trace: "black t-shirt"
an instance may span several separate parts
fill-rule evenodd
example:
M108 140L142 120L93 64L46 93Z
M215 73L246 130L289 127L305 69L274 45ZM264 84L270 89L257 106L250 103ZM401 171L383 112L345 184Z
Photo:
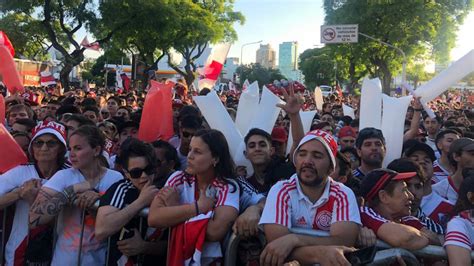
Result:
M106 206L112 206L119 209L123 209L137 199L140 193L140 192L128 179L123 179L112 185L101 198L99 207ZM110 237L107 257L108 265L116 265L123 255L117 247L121 231L120 231ZM139 230L141 225L141 238L150 241L152 240L146 238L148 228L147 219L136 216L123 227L131 232L133 232L134 227ZM148 255L136 256L130 258L135 263L140 262L144 265L154 265L157 260L162 261L162 260L166 261L166 258L162 258L157 256ZM155 230L156 231L152 236L153 239L166 239L162 232ZM127 237L122 238L126 239Z
M248 178L249 183L260 193L267 195L270 189L276 182L290 178L296 171L296 170L292 162L288 160L276 157L274 157L269 164L266 169L264 177L264 183L263 185L258 182L254 175Z

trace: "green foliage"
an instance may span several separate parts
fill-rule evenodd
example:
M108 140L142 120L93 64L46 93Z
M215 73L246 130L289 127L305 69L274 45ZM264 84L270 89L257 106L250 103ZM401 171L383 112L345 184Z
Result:
M280 73L281 72L277 69L266 68L257 63L258 64L243 65L238 67L236 71L240 78L241 83L247 79L251 83L257 80L260 87L266 84L273 83L274 79L275 80L287 79Z
M416 63L408 66L407 71L407 80L412 81L415 89L417 88L420 82L427 81L431 79L434 75L433 73L426 73L424 64L420 63Z
M216 43L220 41L231 41L236 39L236 33L233 27L234 22L243 22L243 16L238 12L233 12L233 0L202 1L194 0L161 0L139 1L129 0L127 1L118 1L104 2L100 7L103 20L95 30L96 34L113 27L117 17L131 16L138 15L137 19L132 20L124 26L113 38L113 43L122 48L139 55L141 61L145 62L149 66L153 66L172 48L182 54L186 64L184 70L172 65L179 73L186 77L188 84L192 83L196 66L194 62L203 52L209 43Z
M448 54L453 44L453 34L445 32L449 30L454 31L473 6L472 0L465 1L461 0L449 1L404 1L400 0L384 1L366 1L350 0L344 1L324 0L324 7L326 13L325 24L359 24L359 31L391 44L403 50L410 61L431 50L439 54ZM392 76L400 72L403 58L396 50L359 35L359 42L355 44L329 45L335 55L344 58L348 58L357 62L356 66L363 65L365 69L360 66L360 70L365 71L372 76L381 77L383 86L386 91L390 89ZM350 49L343 48L350 45Z
M47 50L51 43L47 39L47 34L40 22L30 16L20 13L9 13L0 18L0 30L5 32L9 37L15 49L16 57L41 61L46 60L49 58ZM66 35L59 35L59 42L63 44L67 43ZM52 25L57 29L59 28L59 24Z

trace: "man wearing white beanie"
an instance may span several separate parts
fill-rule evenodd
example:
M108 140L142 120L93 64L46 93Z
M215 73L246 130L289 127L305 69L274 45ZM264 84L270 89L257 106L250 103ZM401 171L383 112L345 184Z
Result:
M265 235L268 243L260 258L260 265L279 265L290 259L296 260L303 264L313 264L318 263L330 265L338 264L343 265L349 264L342 254L351 250L356 241L361 223L357 202L354 194L351 189L331 179L329 175L334 171L336 163L337 143L329 133L320 130L316 130L308 133L300 142L293 155L293 160L297 172L288 180L281 181L274 185L270 190L260 222L263 226ZM330 232L328 237L314 237L291 233L288 229L297 227Z

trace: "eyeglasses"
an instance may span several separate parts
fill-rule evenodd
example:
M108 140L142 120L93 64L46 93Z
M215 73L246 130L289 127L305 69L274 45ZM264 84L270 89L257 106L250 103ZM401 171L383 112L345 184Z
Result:
M42 148L45 143L48 148L55 148L59 143L59 141L53 140L45 141L47 142L40 140L36 140L32 143L35 148Z
M149 176L155 174L156 172L155 168L151 166L147 166L147 167L143 169L141 168L134 168L130 170L125 170L131 175L129 176L133 179L137 179L141 177L144 171L148 177Z
M182 136L185 138L193 137L194 135L194 133L183 131L182 132Z

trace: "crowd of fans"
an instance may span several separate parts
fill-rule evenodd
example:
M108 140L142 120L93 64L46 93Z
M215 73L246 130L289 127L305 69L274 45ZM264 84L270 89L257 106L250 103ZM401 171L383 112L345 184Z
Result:
M425 264L471 265L471 255L474 245L474 131L473 93L457 91L445 93L429 104L436 114L435 119L427 116L418 100L414 99L407 112L402 156L382 167L386 153L385 138L380 130L373 128L359 129L358 113L360 96L336 94L325 97L325 102L314 118L309 132L304 132L299 111L316 109L316 103L309 92L295 93L292 88L282 91L282 111L271 133L254 127L245 135L245 154L254 171L249 177L246 167L234 164L227 141L221 132L210 128L191 98L199 93L189 91L181 81L173 89L174 137L146 143L138 139L139 124L146 92L135 89L125 92L110 91L103 88L86 90L76 89L64 93L58 88L29 88L21 95L4 95L6 108L5 126L29 159L28 164L18 166L0 175L0 208L8 219L2 231L7 240L4 251L5 265L77 265L155 265L190 265L197 261L204 265L223 265L226 244L232 232L241 237L236 265L274 265L293 264L350 265L349 254L360 248L373 246L379 238L393 247L415 250L431 245L444 246L449 261L433 258L418 258ZM241 91L222 91L219 96L230 115L235 117ZM292 227L325 231L328 236L318 237L292 233ZM343 103L355 109L355 118L343 114ZM149 206L148 218L140 218L140 212ZM294 141L286 154L289 133ZM210 93L206 88L198 94Z

